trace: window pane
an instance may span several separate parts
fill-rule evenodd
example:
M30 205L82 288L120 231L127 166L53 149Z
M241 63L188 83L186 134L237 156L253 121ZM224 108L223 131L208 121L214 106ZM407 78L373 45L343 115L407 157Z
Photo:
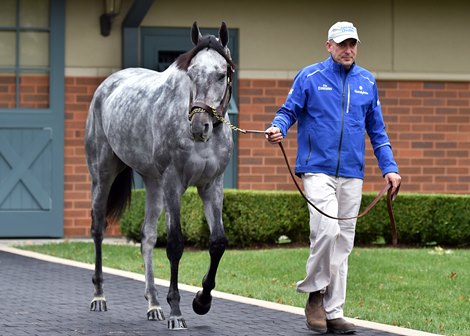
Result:
M0 67L15 67L16 63L15 59L16 45L16 34L13 32L0 32Z
M20 27L49 28L49 0L21 0L20 5Z
M1 0L0 3L0 26L3 27L15 27L16 25L16 0Z
M43 68L49 66L49 33L31 32L25 32L20 34L20 55L19 62L20 67L30 67Z
M20 92L19 107L26 108L45 108L49 107L49 76L47 72L42 73L20 72Z
M16 77L14 73L0 72L0 108L16 108Z

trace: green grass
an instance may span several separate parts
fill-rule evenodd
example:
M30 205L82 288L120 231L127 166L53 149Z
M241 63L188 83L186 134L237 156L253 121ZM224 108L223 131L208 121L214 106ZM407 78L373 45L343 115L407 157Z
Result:
M349 267L348 296L345 311L346 316L392 325L452 336L470 336L470 250L414 249L370 248L355 248L350 258ZM304 276L308 247L250 250L227 250L221 262L217 276L216 290L299 307L305 306L306 294L296 293L295 283ZM140 273L144 271L139 246L105 245L103 247L103 262L104 266ZM94 264L93 243L69 243L20 246L22 248L42 253ZM209 261L208 251L186 250L180 264L179 282L200 287L202 277L207 269ZM164 249L156 249L154 255L155 277L169 280L169 266Z

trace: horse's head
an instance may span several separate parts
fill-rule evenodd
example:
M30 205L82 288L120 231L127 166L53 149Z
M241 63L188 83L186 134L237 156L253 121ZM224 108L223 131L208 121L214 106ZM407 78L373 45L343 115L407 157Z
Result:
M230 52L227 46L228 42L228 30L226 24L222 22L219 32L218 38L212 35L202 36L196 22L194 22L191 33L192 41L195 47L178 58L177 65L180 69L185 70L191 83L190 93L189 112L188 116L192 135L196 141L207 141L210 137L214 127L220 124L221 117L225 117L231 95L232 87L232 75L234 71L234 66L230 57Z

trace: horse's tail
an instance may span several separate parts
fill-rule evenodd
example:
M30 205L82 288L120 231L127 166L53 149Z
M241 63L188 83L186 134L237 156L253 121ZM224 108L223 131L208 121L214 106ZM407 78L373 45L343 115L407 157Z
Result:
M125 209L130 205L131 199L131 193L133 186L133 172L130 167L126 166L124 170L118 174L113 183L108 197L106 211L106 216L111 219L115 220L119 219Z

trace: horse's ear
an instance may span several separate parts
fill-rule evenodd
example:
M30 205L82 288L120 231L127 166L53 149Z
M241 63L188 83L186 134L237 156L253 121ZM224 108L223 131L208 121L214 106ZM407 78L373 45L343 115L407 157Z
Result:
M201 34L199 29L197 25L197 22L195 21L192 26L191 36L192 40L192 43L195 45L197 45L199 41L202 37L202 34Z
M225 47L227 46L229 38L228 29L225 23L226 22L222 22L221 26L219 30L219 39L222 45Z

